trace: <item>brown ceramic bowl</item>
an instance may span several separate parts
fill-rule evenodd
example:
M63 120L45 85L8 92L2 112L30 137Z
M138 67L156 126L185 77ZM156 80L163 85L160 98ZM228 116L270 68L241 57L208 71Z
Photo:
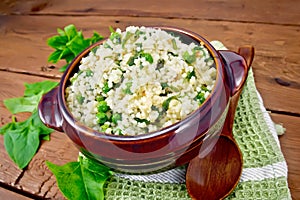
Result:
M83 57L87 56L91 49L103 42L99 42L91 46L78 55L69 66L61 79L59 86L48 93L44 95L39 105L39 115L44 124L59 131L64 131L85 156L92 158L109 167L118 171L133 173L143 173L152 172L182 165L187 163L200 153L205 154L213 147L219 135L224 124L231 96L239 90L246 78L248 72L245 61L242 56L230 51L218 51L206 40L198 34L182 29L170 27L157 27L181 37L182 41L186 43L194 42L201 43L208 49L215 62L215 66L217 70L217 76L215 85L210 95L200 107L181 121L157 131L141 135L133 136L120 136L107 134L96 131L84 125L75 119L67 107L65 99L65 89L70 84L69 79L78 69L80 61Z

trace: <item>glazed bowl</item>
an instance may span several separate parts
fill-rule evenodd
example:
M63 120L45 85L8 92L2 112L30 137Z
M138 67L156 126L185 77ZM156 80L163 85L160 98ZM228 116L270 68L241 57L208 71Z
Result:
M190 31L178 28L170 27L156 27L171 33L179 37L183 42L188 44L192 42L198 44L202 43L208 50L214 60L214 66L217 72L215 84L210 94L202 105L182 120L176 123L156 131L140 135L132 136L124 136L101 133L90 128L75 119L67 107L65 93L66 88L70 83L70 78L78 71L81 59L87 56L91 50L104 42L105 40L94 44L79 54L71 63L63 75L60 82L59 86L48 93L44 95L39 105L39 115L43 123L49 127L65 133L84 155L101 163L117 171L128 173L144 173L155 172L183 165L187 163L197 155L205 156L215 144L219 136L225 121L231 97L241 88L247 76L248 70L246 63L243 57L234 52L225 50L217 51L206 39L199 35Z

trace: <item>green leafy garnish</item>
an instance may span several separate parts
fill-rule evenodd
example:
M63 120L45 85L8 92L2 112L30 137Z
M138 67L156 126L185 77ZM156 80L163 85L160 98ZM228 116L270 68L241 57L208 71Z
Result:
M13 161L22 169L26 167L35 154L40 144L40 140L43 139L49 140L49 135L53 130L45 126L41 121L38 115L37 108L39 102L43 94L49 91L58 85L58 82L44 81L31 84L25 84L26 90L25 88L24 97L12 98L4 100L4 104L11 113L16 114L22 112L31 112L32 114L27 120L20 122L16 122L15 116L12 117L12 122L5 125L0 128L0 133L4 135L4 142L5 148L8 154Z
M117 124L117 120L118 121L122 119L122 117L120 113L115 113L112 115L112 119L111 119L114 124Z
M10 157L18 166L21 169L25 168L29 163L35 154L40 144L40 139L44 139L44 136L49 135L53 130L46 127L41 121L38 115L38 111L35 111L30 118L22 122L12 122L7 126L2 128L1 132L4 132L4 142L5 148Z
M191 64L196 61L196 54L194 52L190 55L187 51L185 53L184 51L183 57L185 61L187 64Z
M198 100L200 106L205 100L205 96L203 92L199 92L196 97L197 101Z
M114 44L121 44L121 34L117 32L110 26L109 28L111 33L111 34L109 38Z
M114 174L108 167L101 165L90 159L84 158L80 156L78 162L70 162L64 165L60 166L54 164L48 161L46 163L48 167L52 172L55 176L58 184L58 186L63 194L67 199L78 200L86 199L91 200L104 200L104 193L103 188L106 181L109 178Z
M122 44L122 48L124 48L126 43L127 43L127 42L131 37L133 34L134 33L128 32L127 32L124 39L123 38Z
M176 41L173 37L172 41L172 45L173 49L177 50L178 48L176 42Z
M9 111L13 114L15 114L21 112L33 112L36 108L36 106L41 98L42 94L43 93L39 93L39 94L31 96L27 96L14 98L6 99L4 100L4 104Z
M55 49L55 51L49 55L48 60L48 62L55 63L56 63L60 60L64 60L66 61L66 65L59 69L63 72L71 61L81 52L89 46L94 43L103 39L103 36L100 35L96 32L94 32L93 36L90 38L85 39L81 31L77 31L76 27L72 24L65 27L64 26L64 30L60 29L57 30L58 34L52 37L51 37L47 40L47 44L51 47Z
M177 96L172 96L168 98L163 102L162 107L164 111L168 110L170 102L172 101L170 100L177 99Z
M151 54L149 53L142 53L144 52L140 53L140 57L144 57L146 60L147 61L151 64L153 63L153 58Z
M151 54L149 53L145 53L142 51L138 53L137 53L130 57L128 61L127 60L127 64L130 66L133 66L134 65L134 61L135 59L144 57L146 61L148 61L151 65L153 62L153 58Z
M139 123L146 123L146 125L149 125L150 123L150 121L146 119L141 119L136 117L133 119Z
M123 91L125 94L129 94L132 95L133 94L131 90L130 89L132 85L132 82L128 82L124 84L127 86L125 87L127 88L123 89Z
M196 77L195 70L191 70L193 71L187 73L186 79L189 80L194 76L195 77Z

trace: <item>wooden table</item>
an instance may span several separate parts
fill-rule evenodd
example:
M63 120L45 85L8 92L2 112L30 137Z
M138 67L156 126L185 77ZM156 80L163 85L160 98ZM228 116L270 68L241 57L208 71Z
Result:
M22 96L25 82L31 83L48 79L58 81L62 74L57 70L63 63L53 66L47 62L48 55L53 51L47 46L46 39L56 33L56 29L72 23L76 25L89 38L94 30L107 37L109 33L108 26L124 28L129 25L165 25L182 27L198 33L210 40L221 40L229 49L236 50L240 45L249 44L255 46L256 52L253 68L257 87L264 100L265 106L271 113L272 119L277 123L282 123L286 130L285 134L279 138L284 155L288 164L288 181L293 199L300 199L300 83L300 1L292 0L255 0L249 1L237 0L227 1L207 0L199 1L195 0L187 1L175 0L171 1L163 0L146 2L137 0L118 1L70 0L1 0L0 5L0 101L1 126L11 121L11 114L4 108L3 99ZM55 178L45 165L45 159L58 164L63 164L77 159L78 151L64 134L55 131L51 136L51 141L43 141L37 153L26 169L20 170L9 158L4 148L3 136L0 136L0 150L1 154L0 165L0 199L26 199L30 198L39 199L47 198L56 199L64 199L57 186ZM19 120L25 119L28 114L18 115Z

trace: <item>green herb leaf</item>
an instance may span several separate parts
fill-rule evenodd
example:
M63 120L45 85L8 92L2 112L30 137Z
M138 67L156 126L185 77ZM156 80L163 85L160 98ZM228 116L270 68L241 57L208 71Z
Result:
M80 157L78 162L71 162L61 166L56 165L48 161L45 163L55 176L57 180L58 186L61 191L67 199L78 200L86 199L93 200L104 200L104 194L103 187L106 181L113 173L109 168L89 159Z
M177 99L177 97L176 96L172 96L168 98L163 102L162 106L163 110L166 110L164 111L168 110L170 102L172 101L170 100Z
M55 63L56 63L61 59L61 55L63 51L63 50L58 49L56 50L50 54L50 56L48 58L48 62Z
M132 84L132 82L127 82L126 84L125 82L126 88L122 90L124 91L123 92L126 94L128 94L132 95L133 94L130 88L131 88Z
M71 61L81 52L85 49L90 45L98 41L103 39L103 36L102 36L96 32L94 32L93 36L90 38L85 39L81 31L77 31L77 28L72 24L65 27L64 26L64 30L61 29L57 29L58 35L50 37L47 41L47 44L51 47L55 49L55 51L49 55L48 60L48 62L56 63L61 60L65 60L67 64L59 70L59 71L63 72Z
M186 63L191 64L196 61L196 55L197 54L193 53L191 55L186 51L185 53L184 51L183 57Z
M17 164L20 169L26 167L35 154L39 146L40 142L40 137L44 138L52 132L52 129L47 128L41 121L39 117L37 112L34 112L31 117L26 120L22 122L16 122L14 121L1 128L1 132L5 130L4 139L4 145L7 152L11 159Z
M5 148L8 153L10 157L21 169L27 166L30 161L35 154L37 150L40 143L40 139L49 140L49 135L53 130L45 126L41 121L38 115L37 108L39 102L43 94L49 91L57 86L58 82L44 81L31 84L25 84L25 91L23 97L13 98L4 100L4 103L8 110L14 114L21 112L32 112L32 115L26 120L22 122L17 122L14 116L11 122L0 128L0 133L4 135L4 142Z
M123 38L122 44L122 48L126 47L125 46L125 45L130 38L133 34L134 33L128 32L127 32L124 39Z
M76 27L72 24L69 25L64 28L65 33L68 38L68 40L70 40L77 36L77 31Z
M134 120L140 123L146 123L148 126L150 123L150 121L146 119L142 119L135 117Z
M22 112L33 112L37 107L37 105L40 100L42 96L42 92L37 95L26 97L22 97L6 99L4 100L4 104L9 111L14 114Z
M151 65L153 62L153 58L151 54L149 53L141 53L140 56L145 58L147 62L148 61Z
M59 50L63 50L65 47L66 42L67 44L68 38L67 36L61 36L58 35L48 38L47 43L49 46Z
M59 84L60 83L56 82L45 80L47 81L36 82L31 84L25 83L25 88L24 96L30 96L39 94L42 90L44 95L46 93L47 93Z
M187 73L186 79L189 80L194 76L195 78L196 76L196 74L194 70L192 70L192 71Z
M82 36L82 32L78 32L77 35L72 38L72 40L70 40L67 44L67 46L75 56L82 52L82 51L90 45L89 41L84 39L83 34Z

